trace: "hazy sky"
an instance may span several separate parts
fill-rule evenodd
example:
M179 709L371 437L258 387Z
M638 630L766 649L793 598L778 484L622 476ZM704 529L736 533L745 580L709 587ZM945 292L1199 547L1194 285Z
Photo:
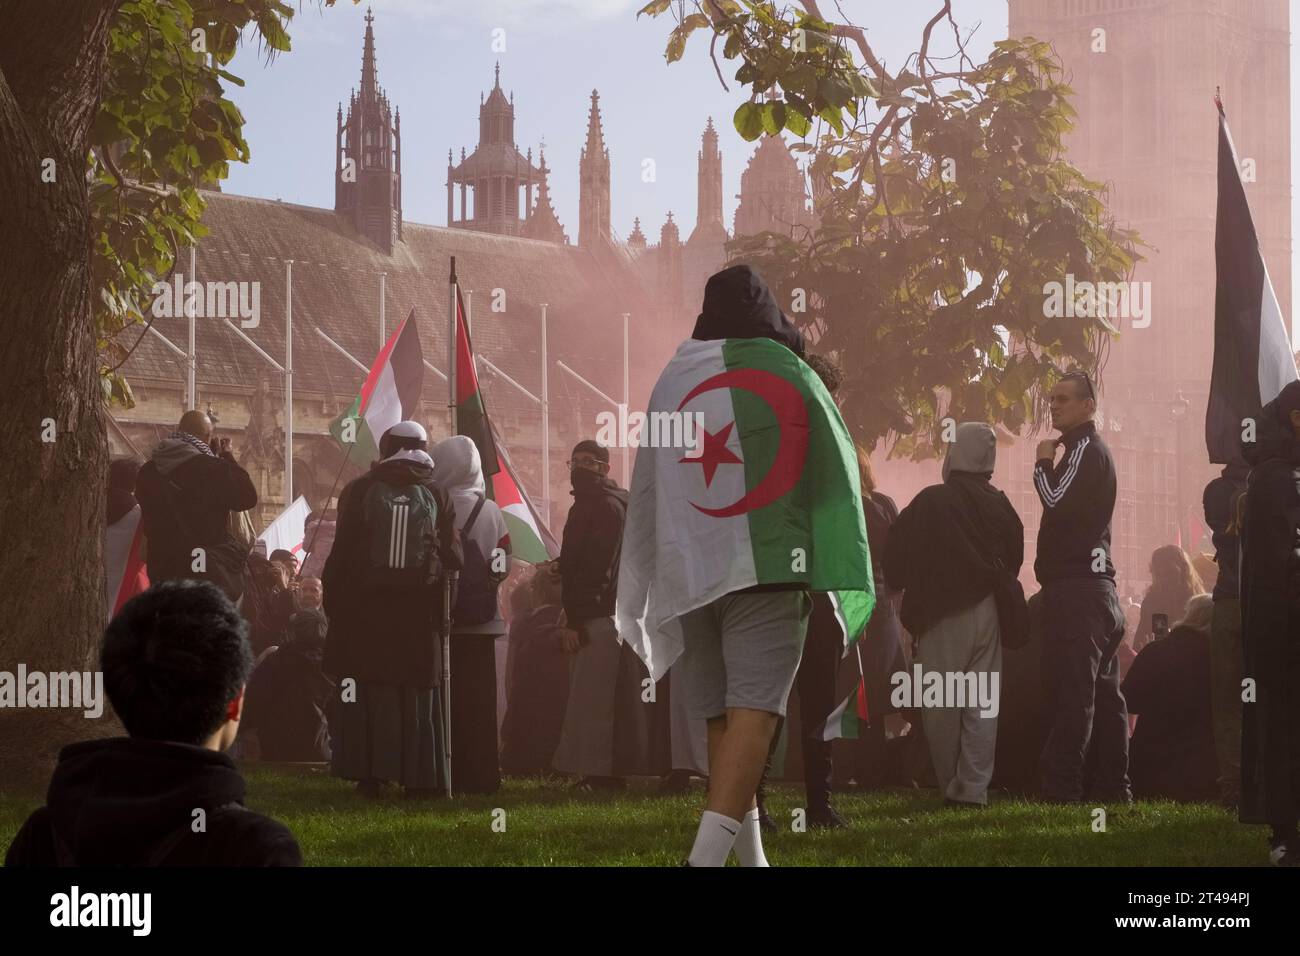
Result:
M742 99L733 80L736 62L719 59L731 91L722 90L708 55L707 32L695 34L683 59L669 66L662 56L672 19L635 17L644 0L373 0L379 81L402 116L404 217L409 221L445 225L447 149L471 151L476 143L479 97L493 86L493 64L500 58L502 88L514 92L517 142L522 152L544 139L555 210L573 242L577 240L578 158L585 139L591 90L597 88L612 168L612 226L624 238L638 215L651 243L671 209L685 239L696 218L697 151L709 115L719 130L724 167L724 220L730 229L742 170L754 149L735 132L731 117ZM319 206L332 206L336 107L359 82L365 8L343 1L331 9L307 3L292 22L293 51L264 66L251 46L235 60L234 71L248 82L232 96L246 115L252 162L233 166L227 191ZM891 65L916 48L920 30L930 12L928 3L867 4L866 0L846 0L845 10L873 8L872 45ZM1006 0L958 0L963 26L984 22L971 46L978 59L1006 32ZM493 30L504 29L505 53L493 53ZM655 182L642 182L643 160L654 159Z
M707 31L696 32L683 59L669 66L662 55L672 18L635 18L640 0L373 0L380 84L403 115L403 214L408 221L445 225L447 149L472 151L476 142L479 96L492 88L494 63L500 59L502 88L514 92L517 143L522 151L545 140L554 206L572 241L577 240L578 156L585 138L591 89L598 89L612 168L612 226L625 239L638 215L649 242L656 242L667 212L672 210L686 239L695 222L697 155L706 118L713 116L723 154L724 220L730 229L742 172L754 148L737 135L730 119L742 97L732 79L736 63L719 59L731 91L722 90L708 55ZM254 46L237 56L233 70L248 83L231 94L246 115L252 162L233 165L227 191L317 206L333 206L335 109L359 80L365 8L343 0L330 9L308 0L292 22L293 51L265 65ZM892 67L917 48L921 27L937 5L922 0L882 3L871 0L840 0L851 19L872 24L868 34L876 53ZM969 48L977 63L1008 28L1006 0L956 0L954 7L963 31L978 26ZM939 29L932 46L942 56L952 51L951 34ZM1292 47L1292 103L1300 102L1295 48ZM1292 182L1300 176L1300 148L1292 146ZM492 51L495 30L504 30L505 52ZM655 181L642 181L645 159L654 160ZM1293 23L1300 0L1292 0ZM1299 229L1293 205L1293 235Z

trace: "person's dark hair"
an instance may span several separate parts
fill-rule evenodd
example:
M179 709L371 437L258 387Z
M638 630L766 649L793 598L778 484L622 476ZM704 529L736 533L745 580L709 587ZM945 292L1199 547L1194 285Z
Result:
M825 356L817 353L810 353L804 357L806 362L817 375L829 393L833 396L843 382L844 374L840 366Z
M115 489L133 492L141 465L140 459L132 457L123 457L112 460L109 467L108 482L109 489Z
M199 745L223 725L227 707L246 682L253 660L247 637L247 626L231 602L214 584L194 581L164 581L131 599L108 625L104 635L100 660L107 696L130 736Z
M570 457L574 457L580 453L586 453L591 455L599 461L608 464L610 461L610 454L608 448L591 439L581 441L574 447Z
M268 560L272 562L279 561L286 561L296 565L297 560L294 554L290 551L286 549L275 549L270 555Z
M1063 374L1060 381L1069 381L1075 383L1076 393L1080 398L1096 400L1096 393L1091 380L1086 371L1079 369L1074 369Z

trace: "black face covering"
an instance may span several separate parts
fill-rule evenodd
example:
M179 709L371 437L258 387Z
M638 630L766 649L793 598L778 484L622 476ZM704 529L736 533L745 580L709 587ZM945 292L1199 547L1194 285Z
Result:
M572 486L575 490L592 489L601 482L602 476L586 468L574 467L570 473Z

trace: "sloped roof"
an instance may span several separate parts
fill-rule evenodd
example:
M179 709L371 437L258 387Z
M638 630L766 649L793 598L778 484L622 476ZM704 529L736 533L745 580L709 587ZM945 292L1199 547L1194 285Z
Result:
M402 239L389 256L355 231L348 218L331 210L205 191L207 236L199 242L196 267L199 281L260 283L260 325L245 332L278 363L285 355L285 260L293 260L294 393L347 399L356 394L365 375L315 334L318 327L369 367L379 350L379 274L385 273L386 326L389 334L414 307L425 359L444 372L447 368L449 266L453 254L462 289L472 291L472 332L476 350L535 393L540 389L540 303L548 303L549 358L563 359L612 396L621 393L622 312L632 313L632 355L666 357L673 344L658 343L651 300L635 268L625 258L547 242L404 222ZM259 370L270 366L218 318L199 318L196 326L199 387L252 391ZM123 369L128 379L176 382L185 375L177 360L155 336L146 335ZM507 384L490 383L493 410L535 413L536 407ZM185 318L156 318L154 327L182 348L186 339ZM446 385L430 372L425 377L425 400L434 404L446 401ZM124 331L122 341L129 347L141 332L137 326ZM633 394L649 391L633 369ZM505 311L492 312L494 289L503 290L496 297ZM492 373L480 370L486 389ZM279 375L272 371L272 388L279 387ZM551 368L552 392L558 372Z

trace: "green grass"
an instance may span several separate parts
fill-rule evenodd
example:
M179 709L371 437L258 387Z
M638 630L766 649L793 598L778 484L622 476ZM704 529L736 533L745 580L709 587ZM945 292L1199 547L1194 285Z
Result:
M421 803L407 802L395 791L371 802L357 796L350 785L313 769L248 769L248 806L286 823L298 837L308 866L390 865L589 866L677 865L689 850L705 795L699 787L684 796L657 796L650 781L635 781L626 795L570 795L564 783L531 779L508 781L498 795ZM945 808L933 790L836 795L836 806L851 826L835 832L792 832L792 811L801 805L802 789L777 786L768 805L783 830L764 839L766 852L774 866L942 866L946 865L1217 866L1256 865L1267 860L1263 830L1241 826L1228 811L1212 805L1153 802L1109 809L1104 834L1092 831L1092 807L1051 806L1004 797L982 812ZM26 815L41 802L40 796L0 794L0 846L6 847ZM504 819L505 832L494 832L493 821Z

